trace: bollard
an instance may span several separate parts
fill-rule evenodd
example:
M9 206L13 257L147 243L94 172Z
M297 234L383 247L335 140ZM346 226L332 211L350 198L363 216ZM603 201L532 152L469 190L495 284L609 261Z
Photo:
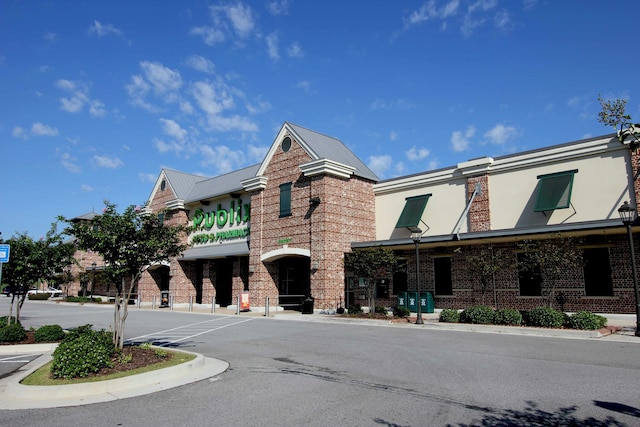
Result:
M156 307L156 295L154 295L152 301L152 309L153 311Z
M237 297L236 311L236 315L239 315L240 311L240 296Z
M187 311L192 312L193 310L193 296L190 296L189 299L189 310Z
M215 313L215 296L213 296L212 299L212 308L211 313Z
M170 310L173 311L174 297L172 294L169 298Z
M269 298L268 295L265 299L265 317L269 317Z

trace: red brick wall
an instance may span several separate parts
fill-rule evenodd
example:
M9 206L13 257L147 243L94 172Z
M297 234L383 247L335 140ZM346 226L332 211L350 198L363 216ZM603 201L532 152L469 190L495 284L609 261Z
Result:
M491 222L489 196L488 174L476 177L469 177L467 181L467 201L469 201L474 191L477 183L481 185L481 193L477 194L470 208L468 216L469 230L471 232L488 231L491 229Z

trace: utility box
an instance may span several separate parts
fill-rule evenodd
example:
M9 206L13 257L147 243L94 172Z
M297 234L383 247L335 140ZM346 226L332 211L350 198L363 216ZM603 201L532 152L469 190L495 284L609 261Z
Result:
M162 308L170 307L169 306L169 291L161 291L160 306Z

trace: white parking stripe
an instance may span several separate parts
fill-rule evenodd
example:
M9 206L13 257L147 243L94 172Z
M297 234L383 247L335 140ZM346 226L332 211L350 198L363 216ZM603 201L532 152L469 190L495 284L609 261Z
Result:
M173 344L201 335L232 326L238 325L255 319L257 318L249 318L218 326L213 328L209 327L203 328L202 327L217 321L229 319L237 319L237 317L229 316L219 318L182 326L152 333L129 339L126 342L131 342L143 340L156 337L166 341L158 346L167 346ZM180 332L184 332L186 334L181 334Z

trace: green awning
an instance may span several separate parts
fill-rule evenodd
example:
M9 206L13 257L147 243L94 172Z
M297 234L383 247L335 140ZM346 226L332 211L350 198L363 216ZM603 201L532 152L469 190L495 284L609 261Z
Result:
M416 229L421 220L423 213L431 194L411 197L406 198L406 202L403 210L399 218L395 228L408 228L411 230Z
M572 187L574 175L578 170L574 170L537 176L539 180L538 189L534 210L536 212L567 208L570 206L571 200Z

